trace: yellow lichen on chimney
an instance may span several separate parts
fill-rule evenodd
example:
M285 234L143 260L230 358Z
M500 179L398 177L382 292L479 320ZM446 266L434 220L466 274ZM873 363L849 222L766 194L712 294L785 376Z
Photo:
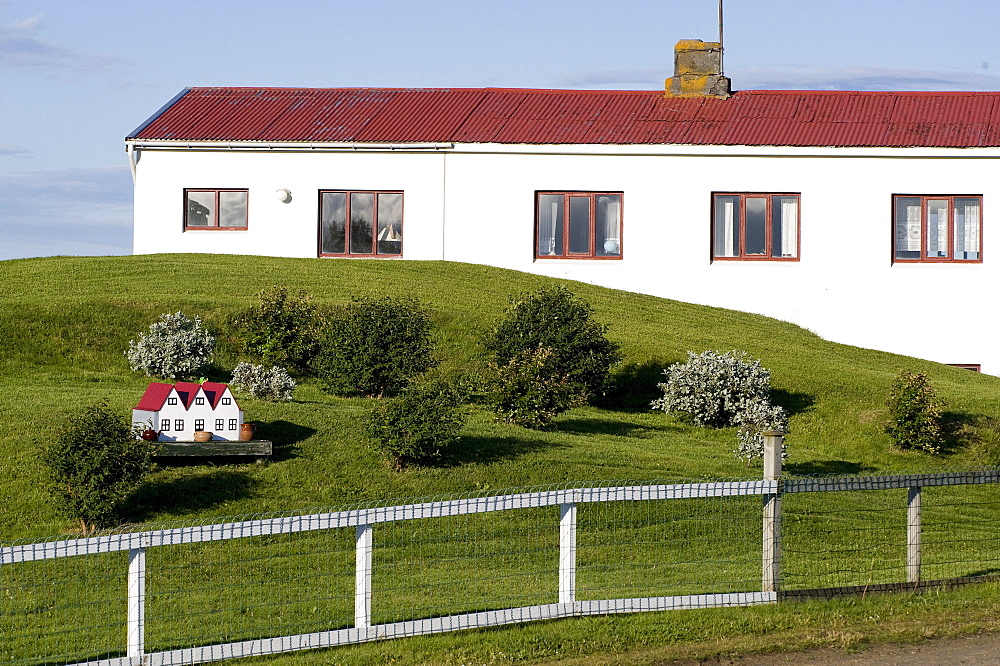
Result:
M721 74L722 56L722 48L720 43L689 39L677 41L674 51L674 76L665 80L665 96L707 96L725 99L730 96L730 81Z

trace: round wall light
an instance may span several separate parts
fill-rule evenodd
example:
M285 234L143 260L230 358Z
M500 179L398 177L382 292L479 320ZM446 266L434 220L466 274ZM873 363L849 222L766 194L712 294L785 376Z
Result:
M286 188L281 188L276 191L275 195L278 200L284 203L288 203L292 200L292 196L290 190Z

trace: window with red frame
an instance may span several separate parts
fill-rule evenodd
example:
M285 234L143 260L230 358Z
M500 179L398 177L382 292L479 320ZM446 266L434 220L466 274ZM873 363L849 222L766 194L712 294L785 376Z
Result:
M621 259L622 206L622 193L562 192L538 192L536 202L536 258Z
M184 225L186 230L208 229L235 230L246 230L248 226L248 191L232 189L186 189L185 194L185 212Z
M911 195L894 195L894 212L893 255L896 262L981 262L982 195L951 196Z
M714 198L712 233L713 259L755 260L786 260L797 261L799 256L799 194L741 193L715 193Z
M386 191L321 191L320 196L320 256L398 256L402 254L403 226L403 193Z

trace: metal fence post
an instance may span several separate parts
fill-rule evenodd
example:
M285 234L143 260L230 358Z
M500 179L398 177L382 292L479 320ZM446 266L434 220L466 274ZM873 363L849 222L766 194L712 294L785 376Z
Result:
M781 473L784 433L776 431L767 431L762 434L764 441L764 480L776 480L778 484L776 493L763 495L763 545L762 568L762 592L777 592L780 588L781 534Z
M355 628L369 628L371 624L372 574L372 556L373 542L371 525L358 525L356 531L356 570L355 593Z
M571 603L575 601L576 583L576 555L577 507L575 503L560 504L560 537L559 544L560 548L559 563L559 603Z
M146 563L145 547L129 549L127 592L127 656L132 664L138 665L143 663L144 654L144 618Z
M921 576L921 508L922 500L921 486L908 487L908 511L907 550L908 557L907 566L908 583L919 583Z

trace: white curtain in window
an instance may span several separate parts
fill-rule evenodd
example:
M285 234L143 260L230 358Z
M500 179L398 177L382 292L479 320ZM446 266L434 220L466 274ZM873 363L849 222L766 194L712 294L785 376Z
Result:
M912 205L909 204L905 206L905 218L897 223L897 236L896 243L897 251L901 251L920 252L921 232L921 207L919 203Z
M955 257L959 259L977 259L979 250L979 207L978 202L958 199L955 203Z
M620 213L621 203L617 196L615 197L602 197L603 201L606 203L605 222L603 232L605 240L609 240L620 241Z
M781 205L781 257L795 257L797 250L797 214L798 210L797 201L791 198L783 198Z
M539 212L538 251L539 255L555 254L556 241L555 236L555 228L559 210L559 204L554 201L548 205L542 204L539 208Z
M735 236L734 232L735 216L735 202L731 200L727 200L723 202L723 243L721 256L732 257L737 255L737 250L735 246Z

